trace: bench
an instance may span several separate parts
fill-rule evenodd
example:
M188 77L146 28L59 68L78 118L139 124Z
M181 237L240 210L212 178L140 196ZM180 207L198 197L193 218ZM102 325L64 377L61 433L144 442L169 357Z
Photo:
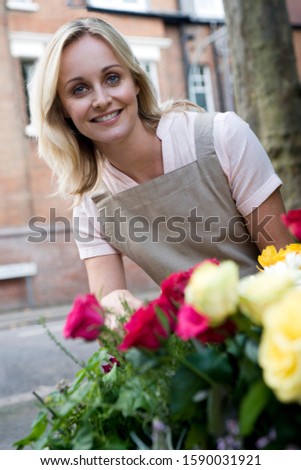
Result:
M21 263L13 263L2 265L0 265L0 281L8 280L13 279L25 278L26 286L27 298L28 306L32 308L34 305L34 299L32 281L32 277L37 274L37 264L33 262L23 262Z

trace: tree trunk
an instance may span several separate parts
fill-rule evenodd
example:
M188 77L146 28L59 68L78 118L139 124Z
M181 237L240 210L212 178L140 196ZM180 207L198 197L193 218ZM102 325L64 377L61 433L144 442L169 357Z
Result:
M234 88L235 106L238 114L248 122L261 141L270 157L276 171L284 182L282 191L287 208L301 207L301 87L298 78L292 40L292 35L286 7L285 0L224 0L224 5L229 42L232 55L232 67L234 79Z

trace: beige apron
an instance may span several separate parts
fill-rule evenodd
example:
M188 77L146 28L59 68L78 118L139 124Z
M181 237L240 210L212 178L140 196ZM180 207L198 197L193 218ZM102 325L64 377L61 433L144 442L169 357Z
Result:
M227 180L214 149L213 136L213 125L214 113L199 113L195 122L196 161L192 163L117 194L111 194L103 182L91 196L98 208L100 221L108 242L116 249L127 256L137 264L158 284L170 273L187 269L207 258L216 258L220 260L231 259L239 264L241 277L256 272L256 263L259 252L257 246L251 242L249 234L232 198Z

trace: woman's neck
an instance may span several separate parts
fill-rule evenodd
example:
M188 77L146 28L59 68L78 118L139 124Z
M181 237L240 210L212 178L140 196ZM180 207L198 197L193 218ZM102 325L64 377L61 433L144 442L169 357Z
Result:
M161 141L153 130L144 129L138 138L132 140L132 142L127 142L124 146L121 142L106 149L104 156L110 163L112 165L120 171L128 176L135 181L140 184L163 174L163 162Z

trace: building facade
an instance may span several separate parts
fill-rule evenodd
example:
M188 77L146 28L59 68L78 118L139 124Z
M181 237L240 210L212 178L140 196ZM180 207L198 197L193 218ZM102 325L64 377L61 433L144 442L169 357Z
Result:
M1 109L0 146L1 165L0 184L0 311L26 307L51 305L71 302L75 295L89 291L84 264L79 259L77 250L72 234L71 200L63 200L50 196L53 192L50 172L43 160L39 159L28 107L27 82L35 64L54 31L66 21L83 16L98 16L115 26L127 39L139 61L151 77L161 102L174 98L189 98L211 111L222 111L234 109L222 0L106 0L0 0L0 105ZM134 292L152 292L156 285L130 261L125 259L129 288ZM296 0L289 0L288 4L294 33L294 40L298 70L301 77L301 12Z

